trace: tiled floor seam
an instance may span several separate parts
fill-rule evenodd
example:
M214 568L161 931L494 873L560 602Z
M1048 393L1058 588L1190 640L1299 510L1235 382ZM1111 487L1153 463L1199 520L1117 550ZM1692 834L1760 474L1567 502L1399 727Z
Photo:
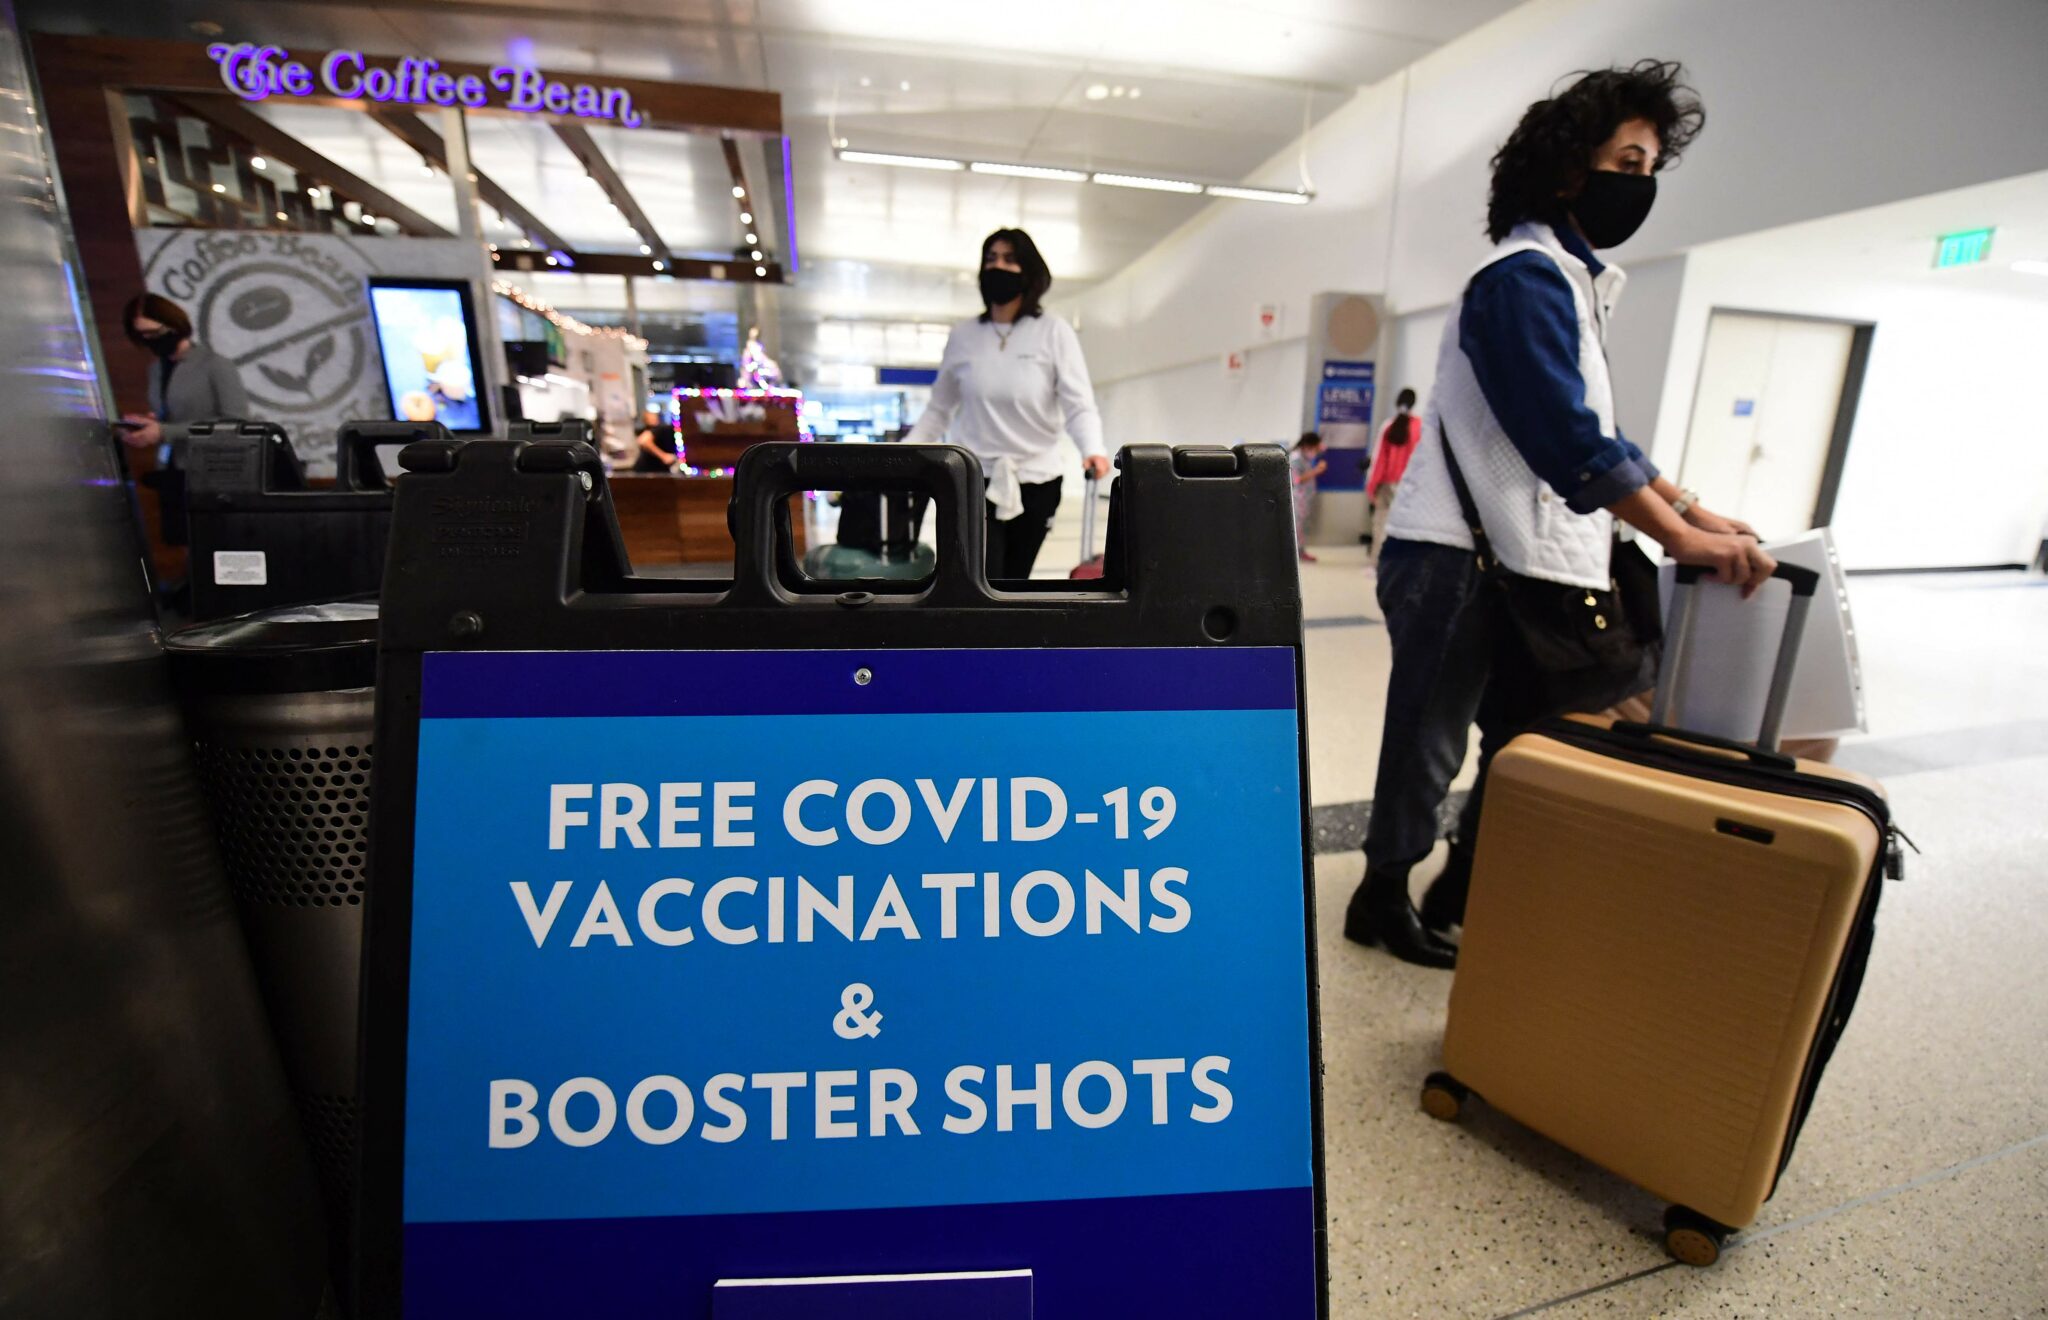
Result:
M2047 1132L2002 1148L1950 1165L1888 1188L1869 1193L1758 1232L1738 1234L1729 1240L1725 1250L1730 1251L1819 1223L1864 1206L1878 1203L2006 1159L2048 1142ZM1495 1320L1518 1320L1679 1267L1678 1261L1669 1261L1501 1315Z
M1742 1234L1731 1240L1731 1248L1757 1242L1816 1223L1848 1211L1884 1201L1913 1190L1949 1179L2024 1152L2048 1142L2048 1133L2043 1133L1993 1152L1985 1153L1933 1171L1892 1187L1873 1192L1752 1234Z
M1496 1320L1514 1320L1591 1296L1679 1267L1678 1261L1668 1261L1543 1302L1505 1314Z

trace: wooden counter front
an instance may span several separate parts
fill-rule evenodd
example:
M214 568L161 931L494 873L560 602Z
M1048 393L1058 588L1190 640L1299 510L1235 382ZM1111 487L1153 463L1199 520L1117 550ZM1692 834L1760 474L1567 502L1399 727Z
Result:
M614 473L608 481L631 565L636 569L666 565L731 563L735 551L726 520L735 481L729 477L680 477L658 474ZM799 558L806 549L802 496L790 496L791 524Z

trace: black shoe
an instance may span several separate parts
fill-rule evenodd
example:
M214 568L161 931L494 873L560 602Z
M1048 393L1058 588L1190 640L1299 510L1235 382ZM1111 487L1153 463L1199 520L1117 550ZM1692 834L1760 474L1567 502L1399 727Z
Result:
M1426 930L1407 896L1404 877L1379 881L1369 875L1350 899L1343 932L1347 939L1367 947L1380 946L1397 959L1422 966L1446 969L1454 968L1458 951Z

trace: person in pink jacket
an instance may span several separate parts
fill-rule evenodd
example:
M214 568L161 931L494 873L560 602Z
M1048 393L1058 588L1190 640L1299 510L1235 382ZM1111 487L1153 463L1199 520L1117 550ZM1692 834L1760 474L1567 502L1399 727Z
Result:
M1397 412L1382 431L1368 476L1367 494L1371 512L1371 537L1368 562L1376 565L1380 547L1385 538L1385 525L1398 485L1404 474L1419 433L1419 422L1412 414L1417 398L1413 388L1402 388L1397 397Z

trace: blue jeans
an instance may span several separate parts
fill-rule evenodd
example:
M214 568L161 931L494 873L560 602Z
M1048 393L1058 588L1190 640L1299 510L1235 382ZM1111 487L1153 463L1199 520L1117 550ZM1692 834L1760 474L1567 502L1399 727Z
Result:
M1466 856L1476 839L1485 770L1496 750L1532 723L1556 712L1547 708L1532 668L1504 620L1493 590L1484 590L1475 555L1470 550L1391 538L1380 549L1376 592L1393 648L1376 785L1364 848L1370 874L1405 873L1429 854L1439 835L1439 812L1467 752L1469 730L1476 719L1482 732L1480 775L1462 812L1455 839Z

